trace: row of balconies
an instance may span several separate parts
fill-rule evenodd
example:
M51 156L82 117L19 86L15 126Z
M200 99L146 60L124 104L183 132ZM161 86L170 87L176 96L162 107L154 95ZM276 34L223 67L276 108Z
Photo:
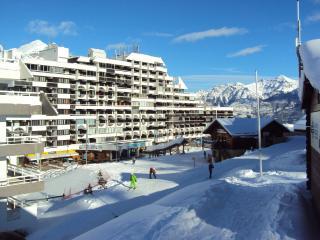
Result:
M97 94L99 95L93 94L87 94L83 92L79 92L76 96L76 101L77 99L81 100L85 100L102 101L100 100L107 101L115 101L116 99L117 98L113 95L101 95Z
M100 121L98 126L101 127L107 127L105 126L112 127L116 126L119 127L124 127L128 126L132 127L132 126L136 127L143 126L149 127L147 126L164 126L167 124L164 122L125 122L105 121Z
M120 138L122 137L126 137L127 139L138 138L158 138L172 136L177 136L181 135L187 137L192 137L201 136L203 132L191 132L187 131L183 132L183 131L179 132L165 131L156 130L138 131L133 131L129 129L124 131L120 133L110 132L102 132L98 131L93 134L95 134L99 135L100 134L112 134L112 136ZM75 135L70 138L74 141L80 141L81 143L85 143L86 141L86 135L82 134L83 135L79 134L78 136ZM100 136L95 136L89 135L88 137L91 143L91 139L94 139Z

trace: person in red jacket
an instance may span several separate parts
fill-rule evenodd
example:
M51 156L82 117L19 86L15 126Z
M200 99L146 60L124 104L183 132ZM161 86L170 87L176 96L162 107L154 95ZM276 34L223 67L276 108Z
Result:
M149 171L149 178L152 179L152 174L153 176L156 180L156 172L155 168L151 167Z

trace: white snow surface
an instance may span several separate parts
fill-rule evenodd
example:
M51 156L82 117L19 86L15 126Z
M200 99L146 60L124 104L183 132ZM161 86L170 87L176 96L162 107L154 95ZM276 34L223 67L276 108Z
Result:
M69 173L47 181L45 191L60 192L68 185L80 189L89 181L93 182L100 168L105 177L109 176L108 189L98 191L96 187L93 195L78 195L68 200L58 199L42 203L39 209L39 224L28 229L31 233L27 239L124 239L261 239L307 239L311 233L308 227L313 220L309 215L309 194L305 189L306 176L305 171L305 137L292 137L288 142L272 146L262 150L264 173L263 177L259 176L258 152L251 152L237 158L226 160L216 164L213 173L213 179L208 179L208 169L207 164L204 160L202 151L196 152L190 151L185 154L161 156L156 159L138 159L134 166L130 161L99 164L92 165L76 169L71 177ZM129 184L128 180L130 172L135 172L138 178L138 186L136 190L129 190L124 186ZM158 179L148 179L148 173L149 167L156 167ZM193 166L193 158L196 158L196 167ZM22 196L28 198L35 197L31 195Z
M167 149L167 148L177 145L181 145L185 139L183 137L179 137L179 138L172 140L166 143L156 144L158 145L149 146L147 147L147 151L151 151Z
M300 46L300 55L302 60L304 73L310 82L310 83L315 89L320 90L320 39L313 39L315 40L311 40L304 43ZM303 91L303 81L300 81L300 97L302 96L301 91Z

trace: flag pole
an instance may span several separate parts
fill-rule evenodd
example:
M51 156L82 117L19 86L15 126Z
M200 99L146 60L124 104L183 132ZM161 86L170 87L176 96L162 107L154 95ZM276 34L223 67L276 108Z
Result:
M259 158L259 162L260 178L263 174L262 164L261 151L261 130L260 113L260 99L258 91L258 72L256 69L255 74L256 89L257 107L257 112L258 130L258 138Z

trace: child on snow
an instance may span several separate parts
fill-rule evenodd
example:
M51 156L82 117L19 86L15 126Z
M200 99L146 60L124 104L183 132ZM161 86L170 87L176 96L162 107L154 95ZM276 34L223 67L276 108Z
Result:
M149 179L152 179L152 174L153 176L156 180L156 172L155 168L151 167L149 171Z
M136 189L137 179L136 175L133 173L131 173L130 180L130 188Z

